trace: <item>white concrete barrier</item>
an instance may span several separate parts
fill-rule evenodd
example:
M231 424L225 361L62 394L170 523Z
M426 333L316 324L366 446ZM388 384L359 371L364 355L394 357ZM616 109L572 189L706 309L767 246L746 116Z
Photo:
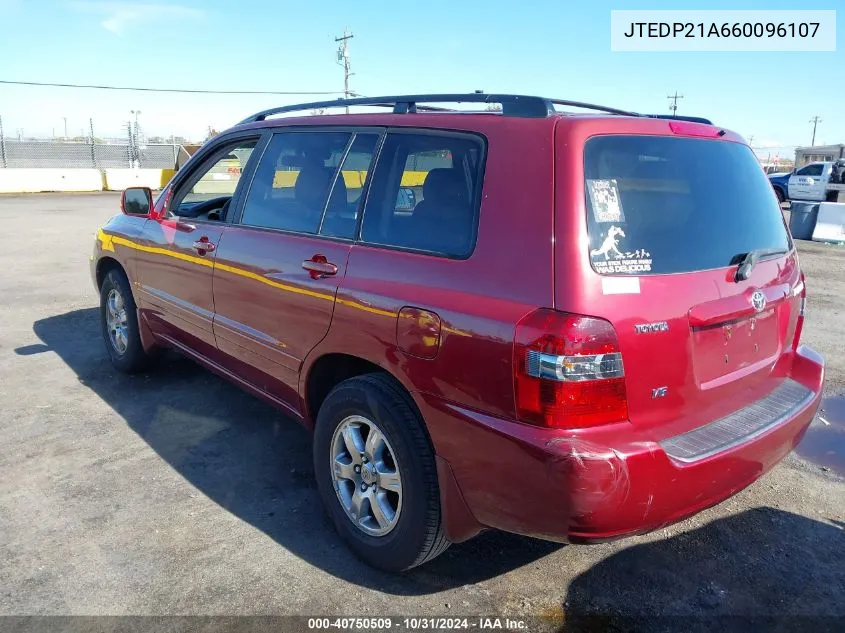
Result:
M845 243L845 203L838 203L824 202L819 205L818 217L812 237L813 241L836 242L841 242Z
M153 189L160 189L166 185L176 171L172 169L127 169L104 169L105 187L106 190L115 191L121 191L130 187L137 187L141 186Z
M102 172L96 169L20 168L2 168L0 172L0 193L11 193L60 192L73 192L102 191L104 186Z

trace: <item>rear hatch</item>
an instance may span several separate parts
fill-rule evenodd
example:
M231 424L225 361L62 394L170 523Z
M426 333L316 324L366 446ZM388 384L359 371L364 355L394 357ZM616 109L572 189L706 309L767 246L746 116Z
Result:
M672 135L616 134L590 137L583 145L583 177L580 182L586 213L587 240L579 244L579 269L584 273L580 293L572 293L571 270L563 270L558 259L556 308L606 318L616 329L624 366L629 418L636 427L656 429L663 438L697 427L757 400L775 388L789 371L785 363L793 346L803 287L797 259L776 198L752 151L742 143L723 140L713 127L713 138ZM558 232L575 226L558 223Z

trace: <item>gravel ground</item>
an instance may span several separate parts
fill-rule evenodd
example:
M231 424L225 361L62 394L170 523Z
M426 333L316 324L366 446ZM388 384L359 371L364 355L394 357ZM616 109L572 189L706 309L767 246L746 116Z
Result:
M94 230L118 208L115 194L0 196L0 219L4 228L0 264L0 615L179 615L316 614L538 617L530 626L627 630L627 617L662 616L646 628L716 626L714 616L742 616L719 622L719 629L742 628L763 615L779 630L845 628L845 480L793 455L756 484L720 505L658 533L595 546L564 546L493 532L452 548L439 559L404 576L391 576L366 568L348 552L325 520L312 479L308 434L274 410L186 360L171 356L153 373L132 377L115 374L107 360L97 325L96 296L87 273ZM827 395L845 394L845 247L800 242L799 249L810 293L804 339L827 357ZM800 620L808 615L836 616L840 619ZM826 432L816 420L811 432Z

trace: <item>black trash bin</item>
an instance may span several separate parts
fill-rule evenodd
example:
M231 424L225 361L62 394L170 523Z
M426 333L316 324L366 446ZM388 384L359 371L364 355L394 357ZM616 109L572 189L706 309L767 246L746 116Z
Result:
M797 239L807 240L811 240L816 225L819 208L819 203L815 202L807 202L793 201L791 204L791 213L789 227L793 237Z

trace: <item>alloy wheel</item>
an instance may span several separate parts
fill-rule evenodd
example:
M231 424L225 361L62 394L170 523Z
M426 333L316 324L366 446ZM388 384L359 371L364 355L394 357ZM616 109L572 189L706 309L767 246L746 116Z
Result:
M362 531L371 536L382 536L390 532L397 524L402 508L402 479L396 455L384 434L373 421L357 414L343 419L334 432L331 444L330 465L334 487L338 498L349 519Z
M117 354L122 356L127 351L128 343L127 315L124 299L120 291L116 288L112 288L108 294L106 302L106 318L109 340L114 350Z

